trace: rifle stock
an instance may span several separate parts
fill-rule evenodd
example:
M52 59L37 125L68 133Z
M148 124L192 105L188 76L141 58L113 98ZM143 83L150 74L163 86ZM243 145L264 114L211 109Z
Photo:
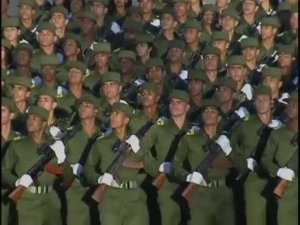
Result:
M189 183L187 187L184 190L181 195L184 199L185 198L188 202L192 197L197 188L197 184L193 183Z
M24 193L27 188L23 186L19 185L21 186L17 186L9 195L9 198L16 203L21 197L23 193Z
M64 170L62 166L55 165L50 163L47 163L44 167L44 171L45 171L52 174L56 175L60 175L64 173L63 172Z
M286 189L288 185L288 183L289 181L282 179L280 181L275 188L273 192L278 198L282 198Z
M102 184L98 185L98 186L94 192L91 197L98 203L101 203L102 202L107 191L108 187L106 184Z
M167 178L167 175L164 173L159 173L155 178L152 183L152 185L153 185L159 190L162 188Z

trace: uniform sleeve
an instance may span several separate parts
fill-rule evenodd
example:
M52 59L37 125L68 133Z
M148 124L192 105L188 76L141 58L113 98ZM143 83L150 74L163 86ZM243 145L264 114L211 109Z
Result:
M190 173L184 169L184 162L186 159L188 155L188 151L185 139L185 137L179 142L177 150L173 158L172 163L173 173L175 178L180 180L181 181L185 181L187 176Z
M2 168L2 175L1 184L8 187L14 187L15 185L15 183L18 178L15 173L15 166L17 161L17 157L15 153L15 144L13 141L8 148L8 149L3 159Z

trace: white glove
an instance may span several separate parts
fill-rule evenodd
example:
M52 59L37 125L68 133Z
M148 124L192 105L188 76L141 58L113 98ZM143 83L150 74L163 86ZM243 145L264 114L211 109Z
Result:
M154 19L149 23L152 25L156 27L159 27L160 25L160 19Z
M169 174L171 171L171 167L172 167L170 162L164 162L160 165L159 170L159 172L164 173L165 173Z
M268 127L275 129L279 129L283 124L280 120L271 120L271 121L268 125Z
M73 174L77 176L78 177L82 174L83 170L83 166L78 163L74 164L72 164L70 165L73 171Z
M289 97L289 93L285 93L287 92L283 93L278 101L286 105L287 105L287 100L288 100L290 96Z
M105 184L109 186L111 186L111 185L113 181L114 180L112 175L108 173L104 173L106 174L103 174L103 176L100 176L98 180L98 184Z
M241 92L245 94L248 100L251 100L253 97L253 90L250 84L246 84L241 88Z
M292 181L294 179L295 175L294 171L286 167L278 169L277 174L277 176L285 180Z
M57 162L59 164L63 163L66 157L65 151L65 147L62 141L60 140L56 140L54 144L50 145L50 148L54 151L57 158L58 159Z
M217 142L220 146L222 150L225 154L227 156L229 155L232 150L232 148L231 148L229 139L224 135L220 135L218 139L216 140L216 144Z
M257 70L258 72L262 72L262 71L266 66L266 64L260 64L258 69Z
M180 74L179 73L179 77L183 80L186 80L188 77L188 71L186 70L182 70Z
M244 39L248 38L248 36L244 35L242 35L238 40L238 42L240 42Z
M33 182L33 181L30 175L26 174L22 175L15 183L15 186L20 186L20 185L25 187L28 188Z
M257 163L255 159L251 158L247 158L246 160L247 162L247 166L249 170L254 171L254 169L257 165Z
M112 30L114 34L118 33L122 31L119 25L117 24L119 23L113 22L112 21L111 30Z
M194 171L194 172L188 175L186 181L192 183L194 183L200 185L207 186L207 184L201 173Z
M244 107L240 107L239 109L234 112L242 119L249 116L249 114L248 110Z
M140 142L136 135L132 135L127 139L124 141L129 144L134 152L137 153L139 151L140 147Z
M62 132L59 128L55 126L51 126L49 131L52 136L53 137L59 139L61 139L63 137L63 133Z

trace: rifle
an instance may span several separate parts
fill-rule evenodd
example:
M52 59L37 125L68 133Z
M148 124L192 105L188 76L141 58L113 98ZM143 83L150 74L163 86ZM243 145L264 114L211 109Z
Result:
M209 150L209 152L207 156L201 162L194 171L201 173L204 178L207 182L208 184L207 172L209 168L210 168L217 157L222 151L220 145L213 140L209 140L204 144L204 148ZM244 118L245 117L240 117L235 113L234 113L224 127L222 132L221 135L226 135L228 138L237 127ZM198 184L192 183L190 182L186 188L184 190L181 195L183 197L187 200L191 199L191 198L193 194L196 190L198 186Z
M280 180L276 186L273 192L278 198L282 198L286 189L288 185L289 181L282 179L280 179ZM293 146L297 147L297 148L293 155L289 160L287 164L288 165L298 165L298 133L297 132L291 141L292 146Z
M200 53L200 50L195 51L197 52L193 52L189 59L189 63L187 67L190 68L195 68L195 67L197 63L200 59L203 59L203 57Z
M86 163L87 158L90 152L92 146L99 136L99 133L94 133L88 140L88 141L77 163L82 166ZM67 190L72 185L74 181L77 177L77 176L73 174L71 178L65 182L63 184L64 189Z

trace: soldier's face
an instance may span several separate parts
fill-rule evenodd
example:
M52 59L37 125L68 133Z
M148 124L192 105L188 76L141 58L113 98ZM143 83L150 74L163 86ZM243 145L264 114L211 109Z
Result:
M115 82L105 82L102 87L103 91L104 94L107 99L113 99L117 98L120 94L121 90L121 87L119 83Z
M194 29L191 29L189 28L185 30L184 37L187 44L191 44L196 42L199 41L200 36L200 32L198 30Z
M273 93L277 92L280 88L282 84L282 82L277 77L267 76L263 78L263 85L267 86L271 89L272 93Z
M258 114L265 114L270 112L271 110L271 105L272 101L271 96L267 95L259 95L255 97L255 107L256 109Z
M56 80L56 66L52 65L43 65L41 70L42 74L42 76L44 80L49 82L50 81Z
M234 98L234 93L232 89L228 87L222 86L221 85L218 89L217 94L217 96L219 100L222 103L220 104L225 104L231 102Z
M215 40L217 41L213 41L213 46L219 49L221 53L223 53L228 49L229 45L229 43L227 41L223 40Z
M244 0L242 5L243 9L243 13L246 15L250 15L255 13L256 9L256 5L254 1L250 0Z
M278 62L280 67L284 68L285 67L290 67L292 64L294 59L292 55L293 54L288 53L283 53L279 54Z
M136 52L139 57L148 56L146 55L150 54L151 50L148 45L147 43L138 43L136 47Z
M185 115L188 111L190 107L188 103L180 99L177 99L173 98L170 103L169 106L172 117L180 117Z
M21 5L21 7L19 9L21 19L24 20L28 19L33 18L35 10L30 6L26 5Z
M9 108L6 106L1 106L1 125L5 125L9 123L13 117L14 114L10 112Z
M194 97L192 96L198 96L202 94L203 92L204 83L200 80L190 80L188 83L188 91L190 95L190 96Z
M51 17L51 22L54 24L56 28L62 28L66 26L67 25L67 21L65 17L62 13L56 12L54 12Z
M154 6L153 1L151 0L140 0L139 3L139 7L142 9L143 13L150 13L152 10Z
M244 57L246 61L251 61L255 59L257 57L258 53L259 53L257 48L255 47L247 47L243 49L242 50L242 54Z
M102 3L98 2L93 2L91 6L91 11L94 11L98 17L101 17L105 15L105 7Z
M228 5L230 1L226 0L216 0L216 6L219 8L223 8Z
M290 120L293 120L298 119L298 101L296 100L290 100L289 102L286 111L287 109L287 115Z
M110 57L110 54L106 53L100 53L98 54L97 54L95 58L96 66L100 68L102 68L106 66L108 66L110 59L111 55Z
M70 8L73 13L77 13L83 10L84 6L82 2L80 1L82 0L72 0L70 6Z
M182 49L178 48L173 48L175 47L171 48L168 51L168 59L169 61L174 63L177 62L182 61L183 56L183 52L184 53Z
M218 125L216 124L220 121L221 117L219 112L217 108L212 106L209 106L205 108L202 113L202 117L203 121L206 126L211 125Z
M276 32L276 28L275 28L271 26L261 26L261 36L262 40L264 40L270 38L274 36Z
M118 128L124 127L125 126L129 123L129 119L125 113L121 111L115 111L111 113L110 120L110 126L115 129Z
M161 18L161 26L162 30L169 30L174 29L174 26L175 20L173 16L169 14L163 14Z
M291 14L290 23L291 27L293 30L297 30L298 28L298 12L293 13Z
M74 84L79 84L83 83L84 79L84 76L82 71L78 69L74 68L71 68L68 73L68 79L69 83Z
M16 57L17 61L17 65L22 66L26 66L30 64L31 58L30 53L28 51L24 50L19 50L17 53Z
M127 74L133 71L133 69L134 61L131 59L126 58L122 58L120 61L120 65L121 69L120 69L122 74Z
M54 100L51 96L45 95L40 95L38 99L38 106L42 107L49 111L52 111L56 106L57 105L55 99Z
M216 13L211 11L206 11L203 15L203 17L204 23L210 25L214 23L216 19Z
M81 18L80 24L81 26L80 27L83 34L85 34L85 35L90 33L93 32L93 31L95 27L95 22L92 20L88 18L83 18L82 20Z
M13 85L12 92L13 99L15 103L22 102L26 101L29 97L30 95L30 91L28 91L27 87L26 87L19 85Z
M45 122L42 118L41 116L34 114L29 114L27 119L26 122L26 126L29 133L38 132L43 130L45 126Z
M7 39L9 41L13 41L17 40L19 35L20 35L20 31L15 27L5 27L4 30L4 35L5 39Z
M38 38L40 46L46 47L51 46L54 44L55 39L55 35L52 31L48 30L40 30L38 36L40 38Z
M164 70L160 67L153 67L149 69L148 68L147 75L147 76L149 80L150 81L156 84L162 84L164 80L165 76L165 74Z
M188 4L184 2L176 2L174 6L174 9L176 13L177 17L179 17L186 16L187 14L188 8Z
M153 106L153 105L157 104L157 103L159 99L159 98L153 91L147 90L143 90L142 93L141 97L142 99L142 105L145 107Z
M92 103L88 102L82 102L79 107L78 111L80 119L82 119L95 118L98 112L98 111L94 106Z
M229 74L229 77L236 81L237 82L242 82L240 81L244 80L245 75L246 71L246 70L243 66L239 65L231 65L233 66L229 66L228 70Z
M219 60L217 55L209 54L204 57L204 64L205 70L210 71L214 71L218 69L218 60Z
M78 55L80 51L80 49L76 41L72 39L67 39L64 44L64 51L66 56L69 56Z
M127 0L114 0L114 2L117 8L118 7L125 7L125 6L127 2Z
M235 18L228 16L222 16L221 21L221 25L223 30L228 31L232 31L235 27L237 24L237 22Z

